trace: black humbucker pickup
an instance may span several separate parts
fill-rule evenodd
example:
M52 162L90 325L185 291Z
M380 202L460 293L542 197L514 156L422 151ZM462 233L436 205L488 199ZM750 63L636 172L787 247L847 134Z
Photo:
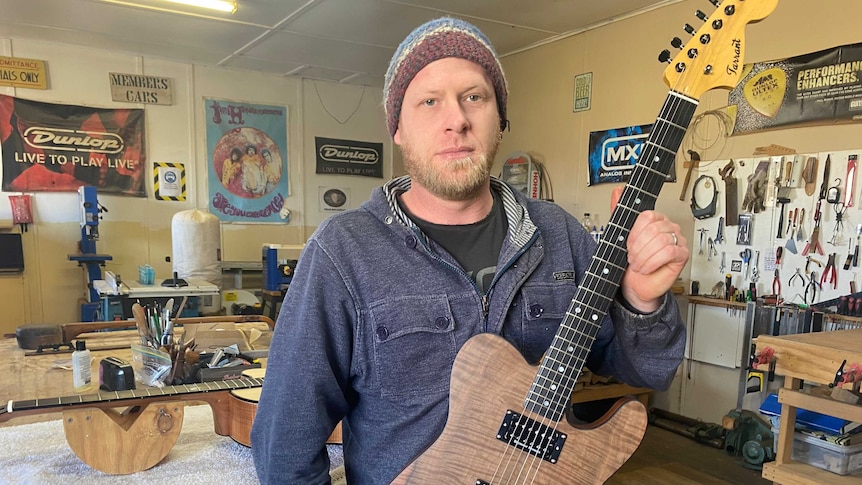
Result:
M566 440L567 435L512 410L508 409L497 435L497 439L551 463L556 463Z

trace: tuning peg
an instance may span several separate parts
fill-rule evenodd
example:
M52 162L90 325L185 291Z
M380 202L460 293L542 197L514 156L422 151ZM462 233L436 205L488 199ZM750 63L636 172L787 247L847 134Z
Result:
M661 52L658 57L659 62L666 63L670 63L671 55L670 51L666 49L662 51Z
M709 2L714 6L719 8L720 2L719 0L709 0Z
M698 19L702 21L706 21L708 17L705 13L699 10L696 10L695 15Z
M683 46L683 43L681 39L677 37L674 37L670 43L674 47L681 50Z
M694 35L696 31L691 25L687 24L685 24L684 29L684 31L691 35Z

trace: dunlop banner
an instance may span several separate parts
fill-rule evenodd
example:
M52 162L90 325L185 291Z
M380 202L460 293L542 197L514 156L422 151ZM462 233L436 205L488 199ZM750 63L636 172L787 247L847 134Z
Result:
M0 146L2 150L2 187L4 191L20 192L41 191L76 191L79 186L88 185L97 187L99 192L145 197L145 174L144 111L140 109L107 109L39 102L0 95Z
M848 122L862 118L862 43L847 45L787 59L745 65L740 83L729 93L729 112L735 119L733 135L794 125L831 124L835 122Z
M353 175L383 178L382 154L383 144L359 141L315 137L316 154L316 174L332 174Z

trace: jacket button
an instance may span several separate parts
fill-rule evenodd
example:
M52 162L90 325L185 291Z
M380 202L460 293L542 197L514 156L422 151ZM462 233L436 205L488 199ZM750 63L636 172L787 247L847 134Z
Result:
M412 249L416 247L417 241L415 236L413 235L407 235L405 239L405 243L407 247Z
M538 304L535 304L530 306L530 314L533 318L537 318L541 316L543 314L544 310L542 306Z
M384 223L388 225L392 224L394 220L395 219L391 216L386 216L384 219Z
M376 329L376 331L377 335L380 340L385 340L388 338L389 334L388 330L385 326L381 326Z
M438 317L435 321L435 325L437 329L442 329L440 330L447 328L449 324L449 319L445 317Z

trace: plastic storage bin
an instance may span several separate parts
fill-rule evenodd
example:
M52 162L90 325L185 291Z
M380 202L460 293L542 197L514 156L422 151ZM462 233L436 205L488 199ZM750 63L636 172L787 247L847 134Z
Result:
M807 464L841 475L846 475L862 469L862 444L845 446L833 443L796 431L794 437L792 452L792 460ZM776 450L779 430L773 427L774 445Z

